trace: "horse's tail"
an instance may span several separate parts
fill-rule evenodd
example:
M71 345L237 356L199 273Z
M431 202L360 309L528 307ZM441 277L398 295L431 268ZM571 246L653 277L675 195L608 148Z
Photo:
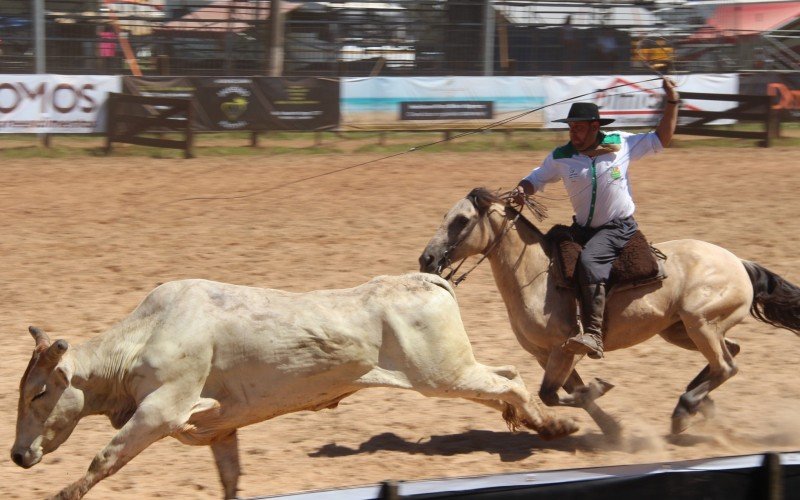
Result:
M754 294L750 310L751 315L761 321L780 328L785 328L800 336L800 288L760 265L749 261L741 260L749 276L753 286Z

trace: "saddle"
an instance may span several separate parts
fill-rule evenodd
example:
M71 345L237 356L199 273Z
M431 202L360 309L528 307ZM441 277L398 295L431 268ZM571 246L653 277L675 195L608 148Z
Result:
M608 285L608 289L632 288L663 280L666 276L663 266L666 256L660 251L650 245L641 230L637 230L626 244L618 258L613 263ZM556 270L557 286L562 288L577 289L577 274L579 257L583 247L579 242L579 236L570 226L556 225L548 232L546 237L551 243L553 264Z

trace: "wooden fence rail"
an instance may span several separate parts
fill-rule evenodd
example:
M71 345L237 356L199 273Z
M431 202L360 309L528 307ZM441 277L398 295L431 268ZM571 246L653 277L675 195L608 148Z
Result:
M676 134L753 139L757 139L762 146L767 147L771 146L771 141L780 136L780 114L772 106L773 96L760 95L721 94L690 92L681 92L681 99L688 100L732 101L739 103L735 108L724 111L712 111L681 109L678 118L696 118L692 122L685 125L679 125L676 129ZM708 124L718 119L734 119L741 122L756 122L763 123L764 131L753 131L731 130L715 127L709 127Z
M105 150L106 154L111 153L113 142L184 150L184 158L193 158L192 104L191 99L179 98L143 96L115 93L110 93L108 100L108 121ZM183 131L183 140L166 139L159 137L140 137L141 133L160 134L166 131ZM145 114L131 113L131 108L140 112L143 110ZM134 109L129 105L140 105Z

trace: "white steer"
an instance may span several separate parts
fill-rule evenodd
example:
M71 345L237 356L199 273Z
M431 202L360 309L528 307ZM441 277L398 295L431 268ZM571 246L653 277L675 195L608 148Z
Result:
M100 336L71 349L63 339L52 343L43 331L30 327L37 344L21 383L15 441L11 453L12 461L25 468L31 467L66 440L83 416L105 414L119 432L95 457L84 476L61 491L57 498L81 498L95 483L112 474L154 442L169 435L186 444L211 446L226 498L236 497L239 472L237 428L292 412L333 408L344 398L366 387L392 387L415 390L426 396L467 398L500 409L511 430L523 425L548 438L564 436L578 429L571 421L544 416L513 366L491 367L476 363L450 283L431 274L411 274L397 277L381 276L355 288L294 293L200 280L173 281L156 287L130 315Z

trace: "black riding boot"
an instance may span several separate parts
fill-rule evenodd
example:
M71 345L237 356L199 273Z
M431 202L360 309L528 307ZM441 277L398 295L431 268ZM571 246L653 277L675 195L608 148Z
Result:
M586 354L593 359L599 359L603 357L602 329L606 297L605 284L591 284L581 283L580 288L581 320L583 327L583 332L568 339L566 345L567 349L574 354Z

